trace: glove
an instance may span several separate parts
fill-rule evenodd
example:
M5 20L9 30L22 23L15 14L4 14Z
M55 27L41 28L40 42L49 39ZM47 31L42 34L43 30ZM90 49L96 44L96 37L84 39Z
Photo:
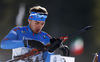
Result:
M48 51L50 52L54 52L57 48L59 48L60 45L62 41L62 39L56 38L58 39L53 38L51 39L50 40L51 45L48 47Z
M43 51L45 51L46 47L42 42L35 40L29 40L27 41L27 45L29 45L31 47L42 50ZM25 46L25 43L24 44Z

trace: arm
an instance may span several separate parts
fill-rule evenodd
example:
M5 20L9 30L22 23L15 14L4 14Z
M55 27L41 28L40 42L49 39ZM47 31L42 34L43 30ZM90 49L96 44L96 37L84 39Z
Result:
M18 36L20 32L20 30L19 29L15 27L15 28L12 29L7 36L5 36L3 40L1 42L1 48L4 49L12 49L20 47L24 47L24 45L23 40L18 40Z

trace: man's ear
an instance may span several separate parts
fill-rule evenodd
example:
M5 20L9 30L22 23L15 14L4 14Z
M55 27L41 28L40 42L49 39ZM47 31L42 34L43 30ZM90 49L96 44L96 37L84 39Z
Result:
M28 20L29 24L31 20L29 18Z
M32 20L28 19L28 22Z

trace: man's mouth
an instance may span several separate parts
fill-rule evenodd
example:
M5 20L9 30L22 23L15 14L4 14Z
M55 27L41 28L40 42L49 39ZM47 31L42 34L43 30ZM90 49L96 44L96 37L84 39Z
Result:
M37 29L36 32L39 32L40 30L41 29Z

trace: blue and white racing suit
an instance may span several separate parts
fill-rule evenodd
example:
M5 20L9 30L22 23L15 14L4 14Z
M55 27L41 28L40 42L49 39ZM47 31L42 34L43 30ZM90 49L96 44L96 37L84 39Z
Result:
M28 26L18 27L13 28L9 33L9 34L5 36L3 40L1 42L1 48L4 49L12 49L12 59L14 59L14 56L22 55L29 52L32 48L26 47L24 47L24 40L32 40L32 39L40 41L45 45L49 43L50 42L50 38L51 38L48 34L42 31L40 33L36 34L32 32L29 26L28 24ZM38 56L38 60L46 59L45 60L44 62L50 62L50 55L53 55L55 53L50 53L47 51L43 53L41 53L32 57L31 58L33 62L35 62L35 61ZM17 61L17 62L21 62L22 60L21 61ZM42 62L44 61L40 61L38 62ZM23 62L25 62L24 60Z

